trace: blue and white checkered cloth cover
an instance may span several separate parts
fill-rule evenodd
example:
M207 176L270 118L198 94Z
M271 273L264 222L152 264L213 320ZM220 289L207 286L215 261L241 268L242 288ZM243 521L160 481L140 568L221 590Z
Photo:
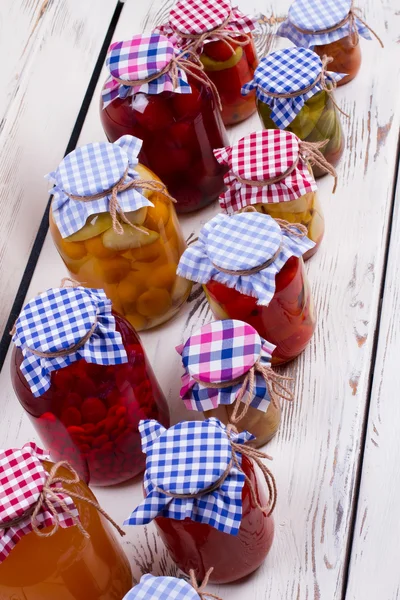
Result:
M62 237L67 237L80 230L85 224L88 217L94 214L108 212L111 193L100 199L85 202L71 199L67 194L71 194L75 196L91 196L110 189L127 173L124 183L128 183L140 175L134 170L138 163L138 155L142 145L142 141L130 135L125 135L114 143L103 142L93 143L77 148L66 156L62 161L56 171L50 173L45 177L56 185L49 191L53 194L52 209L53 217ZM118 193L118 202L124 212L134 211L144 206L154 206L151 202L141 194L139 190L131 188Z
M14 334L12 340L17 347L21 348L24 357L20 368L34 396L39 397L49 389L51 382L51 372L65 367L82 358L88 362L103 365L111 365L125 363L128 359L120 333L116 331L115 319L112 313L111 302L101 289L75 288L54 288L42 293L27 303L16 321ZM73 353L63 357L43 358L30 352L29 348L42 352L54 352L74 346L89 332L97 317L97 328L84 345Z
M178 275L189 280L204 284L214 280L249 296L257 298L257 304L268 306L275 292L275 276L292 256L300 257L315 245L308 237L297 237L280 228L277 222L268 215L256 212L230 215L220 214L209 221L200 232L198 241L187 248L181 257L177 270ZM233 275L219 271L216 265L228 270L248 270L261 265L273 257L280 247L280 253L270 266L252 275Z
M124 596L123 600L199 600L199 596L189 583L182 579L164 576L156 577L150 574L142 575L140 582Z
M292 122L303 107L306 101L322 89L320 82L307 92L293 98L279 98L268 96L267 93L282 94L299 92L312 84L320 74L322 69L322 63L320 58L314 51L304 48L290 47L270 54L261 60L254 74L254 79L242 87L242 95L246 95L255 88L258 100L262 101L271 108L271 118L280 129L284 129ZM346 75L341 73L326 72L326 80L339 82Z
M179 520L189 518L193 521L210 525L220 531L233 535L238 533L242 517L242 491L245 479L244 474L233 464L227 477L217 490L201 494L202 490L209 488L220 479L232 460L232 448L230 440L239 444L244 444L255 437L246 431L237 434L232 432L229 439L224 425L217 419L211 418L201 422L197 421L181 422L167 430L155 420L145 420L140 422L139 427L142 437L142 449L146 455L146 470L144 476L145 499L132 513L123 525L136 525L147 524L157 517L163 517ZM172 494L200 494L200 498L176 498L164 494L163 490ZM237 460L241 466L241 454L235 452Z
M297 46L301 47L310 48L316 45L322 45L331 43L349 35L349 24L348 22L338 29L332 32L312 34L304 34L298 31L293 25L308 31L321 31L333 27L342 21L348 14L352 4L352 0L295 0L289 9L288 18L280 26L276 35L287 38ZM370 40L371 36L367 27L356 18L356 24L359 35L366 39Z

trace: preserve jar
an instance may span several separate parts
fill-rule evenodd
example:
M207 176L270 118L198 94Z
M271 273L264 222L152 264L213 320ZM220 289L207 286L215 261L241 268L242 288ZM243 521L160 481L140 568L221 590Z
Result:
M0 450L0 476L1 482L0 501L0 596L2 600L82 600L118 600L132 587L132 576L129 564L119 543L115 537L109 522L115 526L121 535L125 535L98 504L94 495L69 464L64 460L55 465L49 461L47 454L33 443L28 443L21 449Z
M277 35L288 38L296 46L313 49L321 58L325 55L332 58L331 71L347 74L336 84L340 86L346 84L356 76L361 66L361 59L360 36L368 40L372 39L370 33L372 33L383 47L383 43L379 37L360 16L360 10L354 7L353 0L321 0L317 3L312 0L294 0L289 10L287 19L278 28Z
M167 404L145 355L139 339L131 325L122 317L111 312L111 303L102 290L78 288L53 288L39 295L26 305L16 323L13 341L15 345L11 359L11 378L15 393L54 461L68 460L83 480L94 485L112 485L129 479L144 471L145 461L141 449L138 425L142 418L156 418L168 427L169 419Z
M270 54L261 60L253 81L243 87L242 93L246 94L255 89L257 96L256 102L259 115L265 129L282 129L292 132L303 141L320 143L322 153L327 161L333 166L337 165L344 151L344 137L337 106L334 100L332 92L337 82L345 75L326 71L330 59L324 57L323 62L313 50L302 48L290 47ZM327 172L316 164L313 168L314 177L321 177Z
M100 112L102 125L109 141L113 142L123 135L130 134L144 140L139 157L141 163L150 168L166 185L170 194L177 200L176 210L180 213L195 211L215 201L223 189L223 171L213 155L213 149L227 145L227 136L219 109L216 88L204 73L197 55L192 53L190 62L187 54L182 55L164 35L152 34L135 36L132 40L114 43L110 48L107 59L110 75L103 87Z
M200 232L198 241L189 246L182 256L177 271L183 277L203 284L212 312L217 319L235 319L251 324L261 337L277 347L272 351L272 365L283 364L293 359L303 351L312 337L316 324L313 300L301 256L315 245L308 237L305 226L275 220L267 214L255 212L245 212L231 215L219 214L208 222Z
M131 136L124 136L114 143L93 143L76 149L65 157L56 171L46 177L55 183L50 214L50 230L55 244L71 276L83 285L93 288L103 288L113 304L113 308L127 319L137 331L147 329L163 323L175 315L188 297L191 287L176 275L176 266L186 245L170 198L159 178L137 161L142 142Z
M200 586L197 582L195 574L193 570L191 572L191 582L179 578L167 576L154 576L148 573L142 576L139 582L122 600L206 600L210 598L217 600L223 600L213 594L209 594L205 591L212 569L211 569Z
M324 219L318 196L318 190L310 165L318 165L334 176L336 185L336 171L325 159L319 149L319 145L301 141L297 136L287 131L270 129L251 133L232 146L214 151L217 161L229 168L225 176L226 191L220 196L220 204L222 211L231 214L240 211L256 210L291 223L300 223L306 227L308 237L316 244L302 257L305 261L316 252L322 240L324 232Z
M277 374L271 367L271 359L275 346L262 339L252 326L238 320L226 319L209 323L198 330L182 345L177 347L177 351L181 354L184 372L180 394L188 410L203 411L206 417L215 417L225 424L233 423L240 431L247 431L254 436L249 445L259 447L269 442L278 431L281 418L280 399L293 400L293 396L285 384L290 378Z
M170 12L168 23L157 27L156 31L173 38L181 48L189 48L200 54L201 63L208 78L215 84L221 100L222 108L222 117L225 125L233 125L246 119L256 111L255 92L244 98L241 94L241 89L244 84L252 80L258 61L252 33L256 26L256 19L244 14L237 8L233 8L229 0L178 0Z
M261 565L269 551L273 541L274 527L271 515L276 501L276 486L273 476L261 459L268 456L245 445L253 437L247 432L238 433L232 425L226 427L217 419L211 418L201 422L197 421L181 422L167 430L155 421L142 421L140 425L143 451L147 455L144 482L145 499L132 513L124 525L143 525L154 520L159 534L174 562L187 575L192 569L199 580L203 579L211 567L210 583L229 583L249 575ZM255 465L261 469L263 479L256 470ZM272 494L267 500L266 493L269 488Z

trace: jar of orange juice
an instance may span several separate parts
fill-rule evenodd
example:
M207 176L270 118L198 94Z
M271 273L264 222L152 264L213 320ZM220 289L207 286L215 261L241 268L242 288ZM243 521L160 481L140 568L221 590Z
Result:
M110 526L110 521L120 534L125 535L99 505L91 491L67 462L50 463L47 454L33 443L28 443L21 449L0 450L0 599L5 600L56 600L75 600L82 598L93 600L113 600L123 597L131 587L132 577L129 564Z
M87 287L104 289L113 304L113 308L130 322L137 331L156 326L174 316L189 295L191 285L176 275L176 267L185 248L185 244L171 198L162 182L148 169L138 163L138 156L142 142L133 136L125 135L114 143L94 143L78 148L66 156L55 171L46 176L55 183L50 216L50 230L57 248L72 277Z

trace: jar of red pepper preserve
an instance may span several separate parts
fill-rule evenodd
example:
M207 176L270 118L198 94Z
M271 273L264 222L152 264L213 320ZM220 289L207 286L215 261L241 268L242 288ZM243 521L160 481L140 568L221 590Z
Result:
M177 272L183 277L202 284L214 315L218 319L236 319L251 324L262 338L277 346L272 354L272 365L283 364L293 359L303 351L312 337L315 327L314 304L305 271L302 255L315 246L307 236L307 229L302 225L274 219L268 215L256 212L243 212L231 216L220 214L210 220L200 232L198 241L187 248L181 258Z
M138 160L153 171L166 185L170 194L177 200L177 212L190 212L201 208L216 200L224 188L223 176L224 170L214 158L213 149L226 145L227 137L219 109L219 99L215 87L206 76L196 53L186 54L182 54L163 34L137 35L128 41L117 42L111 45L107 59L110 75L103 88L101 103L101 121L108 139L113 142L125 134L136 136L144 142Z
M157 418L168 427L169 417L166 402L147 360L137 334L127 320L111 312L111 303L102 290L69 287L51 289L37 296L25 306L16 323L13 341L15 345L11 360L11 377L15 392L54 461L68 460L83 480L94 485L109 485L122 482L142 472L146 463L140 447L139 421L144 418Z
M247 432L237 433L232 426L225 427L218 419L210 418L203 422L193 421L179 423L167 430L155 421L143 421L140 425L143 452L147 454L144 480L145 500L133 512L124 525L143 525L154 520L158 531L171 557L180 569L188 575L193 568L198 580L202 580L212 566L210 581L217 583L228 583L247 576L259 567L268 553L273 541L274 527L271 515L275 505L275 484L272 474L260 458L251 456L256 451L245 444L254 437ZM255 463L261 468L264 479L256 472ZM273 495L267 499L266 494L267 486ZM261 452L262 458L269 458Z

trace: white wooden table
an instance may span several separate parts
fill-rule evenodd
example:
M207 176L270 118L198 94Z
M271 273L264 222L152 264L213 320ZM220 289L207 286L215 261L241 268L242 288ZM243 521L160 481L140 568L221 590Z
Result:
M309 348L286 371L296 377L296 402L285 407L280 433L267 449L274 457L273 467L279 490L274 548L261 568L243 583L209 588L227 600L376 600L400 599L400 520L399 516L400 472L399 398L400 306L400 183L396 190L400 112L400 0L359 0L367 20L386 42L382 51L377 43L362 40L363 66L357 79L337 91L337 101L351 117L345 125L348 147L339 168L340 183L334 197L328 177L319 184L327 225L325 239L317 255L306 265L318 308L318 327ZM112 39L128 38L131 34L150 29L167 16L173 0L127 0L124 5L114 0L0 0L0 41L2 86L0 96L0 328L4 334L0 348L0 447L17 446L31 439L39 441L12 390L9 375L8 331L26 298L59 283L66 272L47 232L48 185L42 177L57 165L68 147L105 139L98 116L99 93L104 77L104 49ZM212 317L199 289L172 323L142 335L143 343L167 397L173 422L189 417L178 398L180 363L174 347ZM95 490L99 501L121 523L141 499L140 480L116 487ZM136 578L151 564L144 528L129 528L123 542ZM245 12L285 15L291 0L237 0ZM180 219L186 236L195 233L218 210L215 205L197 215ZM261 126L256 116L230 131L231 141ZM158 540L153 572L159 573L161 568L174 572ZM148 528L150 546L154 545L153 530Z

